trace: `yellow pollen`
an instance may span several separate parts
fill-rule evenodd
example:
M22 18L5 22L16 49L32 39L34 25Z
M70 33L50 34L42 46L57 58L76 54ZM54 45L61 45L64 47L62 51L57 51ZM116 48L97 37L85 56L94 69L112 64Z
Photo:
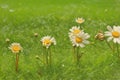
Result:
M13 51L20 51L20 46L19 45L15 45L12 47Z
M112 36L116 38L120 37L120 33L116 31L114 31L113 33L112 31Z
M81 30L77 29L76 30L75 29L73 33L76 34L80 33L80 31Z
M76 37L76 41L77 43L81 43L83 41L82 38L78 37Z
M80 22L80 23L84 21L81 19L79 19L78 22Z
M46 45L51 43L52 42L48 39L46 39L46 41L45 39L43 43Z

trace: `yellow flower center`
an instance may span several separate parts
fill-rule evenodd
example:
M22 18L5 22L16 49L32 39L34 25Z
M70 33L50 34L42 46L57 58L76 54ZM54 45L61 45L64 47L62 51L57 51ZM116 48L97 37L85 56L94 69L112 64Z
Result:
M82 23L84 21L82 19L78 19L78 22Z
M120 33L116 31L114 31L113 33L112 31L112 36L116 38L120 37Z
M78 37L76 37L76 41L77 43L81 43L83 41L82 38Z
M75 34L77 34L81 32L79 31L81 30L77 29L72 32Z
M12 49L14 50L12 51L20 51L21 49L19 45L14 45Z
M52 42L48 39L46 39L46 41L45 39L43 43L46 45L51 43Z

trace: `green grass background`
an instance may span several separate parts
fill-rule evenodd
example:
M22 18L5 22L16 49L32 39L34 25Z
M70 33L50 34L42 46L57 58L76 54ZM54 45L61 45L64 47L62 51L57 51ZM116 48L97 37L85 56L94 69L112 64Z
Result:
M97 41L93 38L97 32L101 30L105 31L107 25L120 25L120 0L0 0L0 80L120 80L120 60L115 57L105 42L106 41ZM74 20L78 17L83 17L86 21L81 25L84 26L84 31L90 34L91 36L90 40L92 44L86 45L86 47L80 49L84 54L81 59L80 62L80 67L78 67L74 64L73 60L72 45L69 39L68 34L69 30L72 26L79 25ZM46 68L41 61L35 58L36 55L40 55L39 56L41 60L44 53L40 40L43 36L47 36L45 35L50 35L55 37L58 44L54 47L52 47L52 54L53 60L52 67L47 69ZM19 71L17 74L15 71L15 56L8 48L11 42L19 42L22 46L23 47L23 51L20 55L19 67ZM10 43L6 43L6 38L10 38ZM38 37L34 37L34 33L39 33Z

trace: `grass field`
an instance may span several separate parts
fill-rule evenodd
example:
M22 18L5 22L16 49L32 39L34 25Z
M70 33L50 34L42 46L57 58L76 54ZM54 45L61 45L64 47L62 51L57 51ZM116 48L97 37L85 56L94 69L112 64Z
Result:
M120 80L120 61L117 57L113 56L113 54L105 42L106 41L98 41L94 39L94 37L98 31L102 30L103 31L107 31L106 26L109 25L113 26L114 25L120 25L120 8L119 10L120 4L120 0L45 0L0 0L0 56L0 80ZM84 31L90 34L91 36L89 40L90 40L91 44L85 46L87 47L79 49L84 53L80 61L80 65L79 67L75 65L73 60L72 45L69 39L68 34L69 30L72 26L79 25L74 21L78 17L83 17L86 21L81 25L84 26ZM40 42L41 37L46 36L46 35L50 35L55 37L57 44L56 46L52 47L52 67L50 67L46 68L44 64L39 59L35 59L37 54L41 59L44 51ZM17 74L15 71L15 55L8 49L9 45L14 42L18 42L22 45L23 49L23 51L20 55L19 67L19 71ZM10 43L6 43L6 38L10 38ZM38 33L38 37L34 37L34 33Z

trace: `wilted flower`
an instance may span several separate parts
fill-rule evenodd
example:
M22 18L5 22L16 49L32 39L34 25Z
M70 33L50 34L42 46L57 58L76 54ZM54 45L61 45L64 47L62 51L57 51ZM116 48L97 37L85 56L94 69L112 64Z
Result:
M84 22L85 20L82 18L78 18L77 17L76 22L80 24Z
M95 39L102 40L106 39L105 38L104 34L102 32L98 32L95 37Z
M109 37L108 38L107 41L109 41L113 40L114 43L116 43L120 44L120 26L113 26L113 28L112 28L109 26L107 26L108 31L105 32L105 36Z
M54 37L48 36L46 36L42 38L41 41L44 47L45 46L47 48L49 48L49 46L53 45L51 44L56 45L56 41Z
M20 44L18 43L12 43L9 48L13 53L18 53L23 50L22 49L22 48Z

